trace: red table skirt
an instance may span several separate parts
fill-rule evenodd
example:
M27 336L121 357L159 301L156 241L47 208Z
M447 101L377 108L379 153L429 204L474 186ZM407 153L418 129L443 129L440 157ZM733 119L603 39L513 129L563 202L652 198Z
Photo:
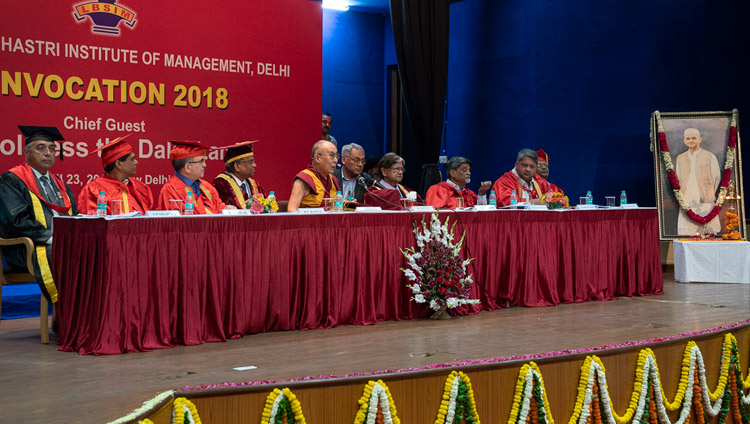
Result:
M414 246L413 222L429 215L399 212L378 214L276 215L115 219L111 220L56 217L52 265L59 292L58 317L60 349L85 354L114 354L225 340L268 331L311 329L424 317L430 312L425 305L412 303L400 269L405 263L399 249ZM463 257L476 257L469 269L476 281L471 293L482 303L458 312L471 313L507 306L542 306L626 296L660 294L663 290L656 209L551 212L541 211L516 211L441 213L441 219L458 220L457 233L467 232Z

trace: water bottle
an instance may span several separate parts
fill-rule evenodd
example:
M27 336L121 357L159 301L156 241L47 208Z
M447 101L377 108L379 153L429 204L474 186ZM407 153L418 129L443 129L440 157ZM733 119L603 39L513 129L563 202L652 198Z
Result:
M337 193L334 200L334 206L333 211L336 212L343 212L343 196L341 191L337 191Z
M184 215L193 215L194 211L194 197L192 191L188 190L185 198L184 205Z
M620 205L621 207L627 204L627 196L625 190L622 190L620 196Z
M107 205L106 194L104 191L100 191L97 200L96 215L99 216L106 216L106 211Z
M513 190L510 196L510 205L513 206L517 205L518 201L518 197L516 192L517 191Z
M587 191L586 198L586 205L593 205L593 197L591 191Z
M269 204L272 204L272 202L276 201L275 193L274 191L270 191L270 193L267 199L269 202ZM269 212L270 213L276 213L276 209L275 211L272 207Z
M491 190L489 198L489 205L494 206L496 207L497 203L497 198L494 190Z

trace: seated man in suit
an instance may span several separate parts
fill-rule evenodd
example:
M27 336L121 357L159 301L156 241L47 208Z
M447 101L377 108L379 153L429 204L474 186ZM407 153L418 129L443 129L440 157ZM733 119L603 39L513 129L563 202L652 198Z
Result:
M205 148L197 141L169 141L175 146L170 152L170 157L175 173L163 186L158 197L158 209L167 210L171 209L170 200L180 200L184 201L188 193L193 193L193 214L218 214L225 208L232 209L237 208L226 204L221 200L217 191L210 183L202 179L205 172L207 156Z
M134 178L138 162L130 144L124 141L127 136L117 138L90 153L91 154L101 152L101 161L106 175L98 177L84 186L78 197L78 208L82 214L92 214L96 212L98 195L104 190L107 200L107 214L113 214L111 200L122 200L122 213L139 212L144 213L152 208L153 202L152 190L145 184Z
M542 198L547 192L551 191L551 185L543 178L536 174L536 170L538 161L538 155L534 150L528 149L522 149L518 154L514 169L505 173L495 181L492 188L495 192L498 206L506 206L510 205L510 199L512 191L516 191L519 203L524 202L529 202L535 204L542 204Z
M412 190L400 184L403 179L405 171L405 163L404 159L394 153L390 152L383 156L374 169L377 174L382 178L372 186L364 196L364 201L366 205L378 206L383 209L394 210L402 210L402 199L406 199L409 194ZM422 198L417 195L417 204L423 203Z
M253 149L253 144L257 142L257 141L246 141L223 147L215 148L219 150L226 149L224 157L225 172L217 176L212 183L218 192L221 200L227 204L242 209L246 209L246 202L256 194L265 197L265 194L261 186L253 177L255 175L256 165Z
M32 253L34 274L44 296L52 303L56 303L58 294L50 269L50 259L53 234L53 217L59 215L77 215L78 210L73 200L73 193L63 180L49 172L54 163L57 149L55 142L65 140L56 127L18 126L25 137L25 163L15 166L0 176L0 236L4 238L29 237L34 243L36 247ZM2 249L4 257L12 269L21 270L26 269L26 254L24 246L12 246Z
M371 186L375 181L372 177L363 171L365 163L365 152L361 145L351 143L342 147L341 154L342 167L335 170L334 175L337 179L343 193L345 200L362 203L364 194L367 188Z
M463 207L470 207L478 204L483 205L487 204L486 192L490 189L492 183L489 181L482 182L479 191L479 196L467 187L471 176L471 161L463 157L453 157L445 164L449 177L446 181L434 185L429 188L426 195L426 203L436 208L456 209L456 198L463 198Z
M295 212L300 208L314 208L321 207L324 198L334 198L339 190L337 179L332 175L335 169L338 158L336 146L331 142L324 140L319 140L313 145L311 166L304 170L299 172L295 177L287 208L287 212Z

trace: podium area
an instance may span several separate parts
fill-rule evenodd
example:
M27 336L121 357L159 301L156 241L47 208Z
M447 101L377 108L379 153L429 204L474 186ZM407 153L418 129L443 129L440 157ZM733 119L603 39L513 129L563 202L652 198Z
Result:
M256 333L290 330L304 330L420 318L429 315L426 305L413 303L400 269L405 264L401 250L415 245L413 224L429 219L429 214L388 212L375 214L269 215L249 217L215 216L115 219L55 218L56 231L52 262L59 293L59 342L62 350L88 354L113 354L229 340ZM440 212L440 217L456 223L455 238L465 232L464 258L475 258L469 270L475 279L471 294L482 303L458 310L458 314L471 314L514 306L545 306L661 293L663 281L660 265L656 209L547 211Z

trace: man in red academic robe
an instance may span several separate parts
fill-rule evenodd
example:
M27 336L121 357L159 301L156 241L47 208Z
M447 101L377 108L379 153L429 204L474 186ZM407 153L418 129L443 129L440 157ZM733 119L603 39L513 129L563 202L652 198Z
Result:
M44 296L52 303L56 303L58 294L51 272L50 265L51 248L53 236L53 217L60 215L77 215L78 212L71 189L58 177L49 172L54 163L57 149L55 142L65 140L56 127L18 126L25 137L25 163L14 167L0 176L0 237L6 238L29 237L34 244L34 249L31 253L35 277ZM2 247L3 256L13 270L26 270L26 247L20 246Z
M214 148L218 150L227 150L224 156L225 172L220 174L213 180L212 184L216 189L222 201L228 205L232 205L240 209L245 209L247 201L255 195L266 196L260 184L252 178L255 174L256 164L252 145L258 141L254 141L246 141L222 147Z
M78 197L78 207L82 214L95 214L97 207L97 202L100 192L105 192L107 203L107 214L112 214L112 200L121 201L122 207L120 213L140 212L142 215L153 207L153 196L150 188L134 177L136 173L137 161L131 145L124 141L129 135L118 138L91 152L90 154L101 152L101 161L106 175L98 177L84 186Z
M176 172L163 186L158 197L158 209L163 210L173 209L170 200L184 201L188 193L192 193L194 205L194 214L214 214L221 213L224 208L237 209L233 206L227 205L221 200L217 191L210 183L202 179L205 172L207 156L205 148L197 141L170 141L175 147L169 152L172 165Z
M457 198L463 199L463 207L470 207L478 204L483 205L487 204L486 193L490 188L492 183L489 181L481 182L478 195L466 186L470 181L471 173L470 169L471 165L471 161L463 157L453 157L445 165L449 178L445 181L434 185L429 188L426 195L426 203L436 208L456 209Z
M325 140L319 140L312 146L312 163L310 167L298 173L295 177L287 208L287 212L295 212L300 208L316 208L322 206L324 198L334 198L339 190L338 180L333 176L338 158L337 149L333 143Z
M412 190L401 184L405 171L405 160L391 151L382 157L374 169L374 173L379 179L364 195L363 200L366 205L377 206L387 210L403 210L403 200L408 198ZM419 205L424 203L421 197L417 193L415 202Z
M514 169L505 173L495 181L492 188L495 192L497 199L498 206L506 206L510 205L510 198L513 190L518 197L518 202L529 202L535 204L542 204L541 198L552 189L550 185L544 178L536 174L536 170L538 161L538 156L536 152L530 149L522 149L518 154Z
M549 157L543 149L536 150L538 157L538 161L536 174L540 176L546 180L548 180L549 174ZM554 184L548 181L552 191L554 192L558 192L564 195L564 191Z

